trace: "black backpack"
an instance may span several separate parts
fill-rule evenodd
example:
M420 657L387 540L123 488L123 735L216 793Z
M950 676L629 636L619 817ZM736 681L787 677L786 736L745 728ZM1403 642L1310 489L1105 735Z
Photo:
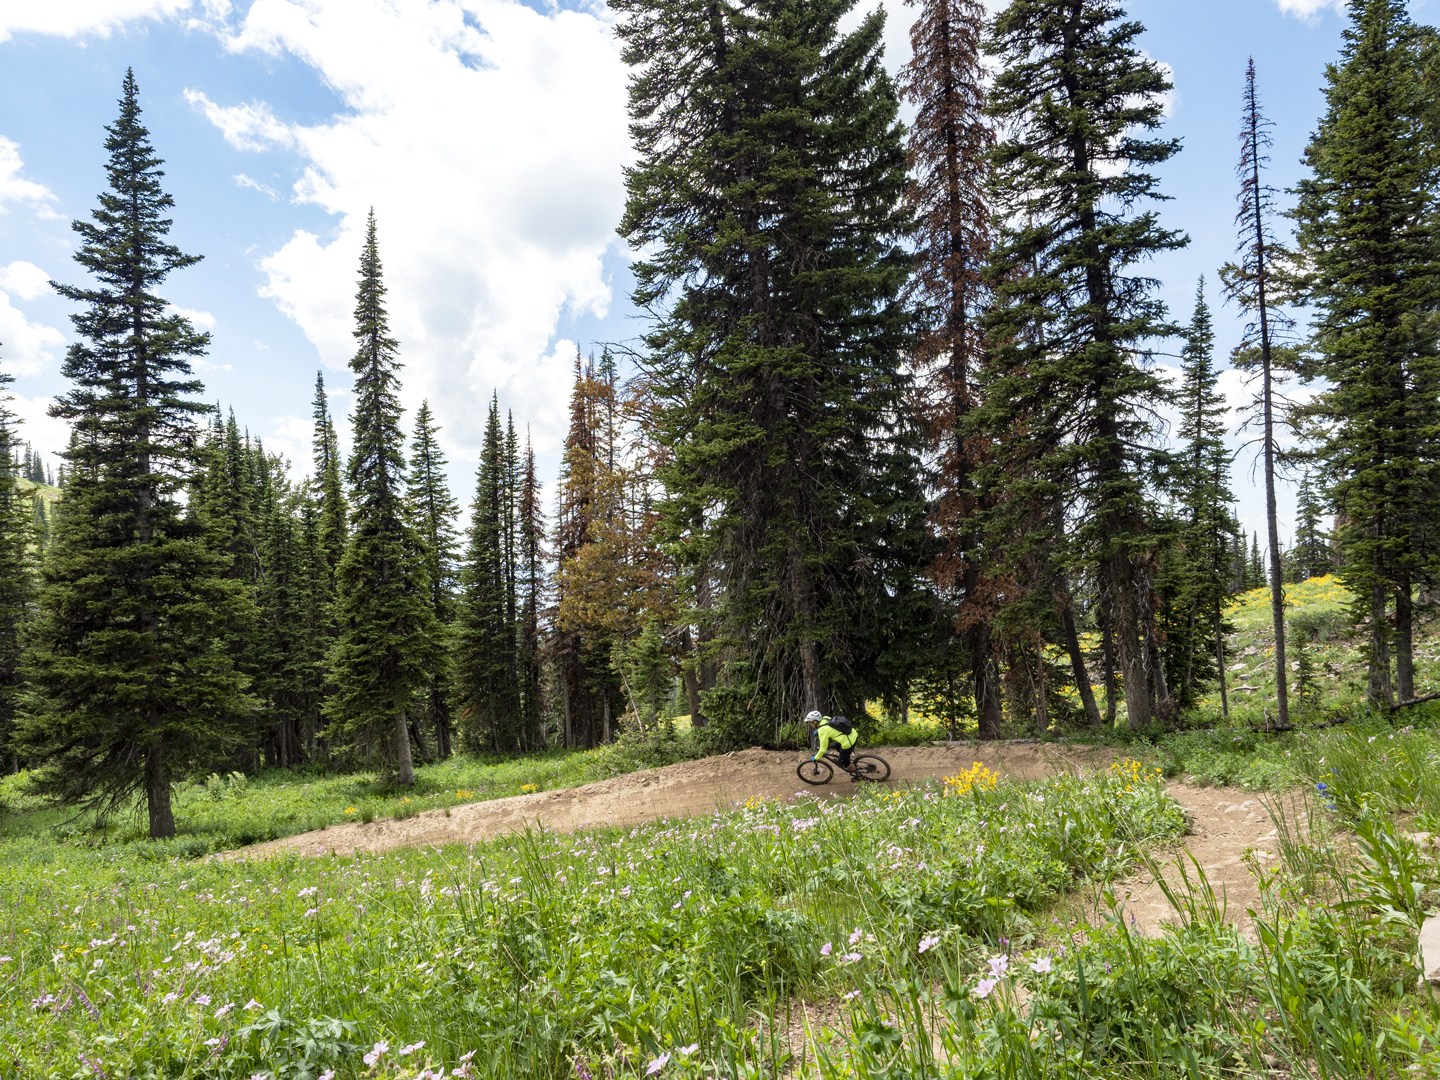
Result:
M853 725L848 719L843 716L837 716L832 718L828 721L828 725L844 735L848 735L852 733L853 729Z

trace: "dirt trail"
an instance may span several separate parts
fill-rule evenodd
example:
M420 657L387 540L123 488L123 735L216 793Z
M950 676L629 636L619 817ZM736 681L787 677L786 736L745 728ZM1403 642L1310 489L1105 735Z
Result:
M265 856L285 849L320 854L382 851L397 847L480 841L538 825L559 833L606 826L630 826L661 817L688 817L742 804L749 798L785 798L806 787L795 774L802 754L752 749L630 774L574 788L504 798L418 814L407 819L347 823L250 847L230 854L240 857ZM878 749L892 765L891 785L954 774L978 761L1008 777L1030 779L1107 765L1116 757L1114 751L1028 742ZM828 785L807 789L824 798L848 797L856 788L846 777L839 776Z
M655 818L692 816L742 804L749 798L785 798L804 787L794 771L801 754L753 749L631 774L574 788L517 796L422 813L406 819L348 823L255 846L227 854L226 858L254 858L289 850L317 855L383 851L398 847L476 842L539 825L558 833L603 826L632 826ZM1169 789L1190 815L1193 833L1185 838L1184 849L1198 861L1215 891L1227 902L1230 918L1249 931L1247 909L1256 906L1259 895L1244 856L1253 849L1261 863L1274 859L1275 827L1260 798L1233 789L1192 787L1172 782ZM1115 750L1026 742L880 749L893 768L890 784L921 781L962 771L977 760L1006 777L1029 779L1108 766L1117 757ZM1114 894L1144 933L1158 934L1160 923L1175 916L1159 885L1147 874L1115 885ZM841 775L827 786L806 789L824 798L847 797L857 789ZM1161 866L1175 860L1162 855ZM1098 913L1092 899L1089 914Z

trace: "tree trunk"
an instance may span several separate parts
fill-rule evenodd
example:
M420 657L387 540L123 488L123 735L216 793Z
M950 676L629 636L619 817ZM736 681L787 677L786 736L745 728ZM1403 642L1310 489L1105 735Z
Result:
M694 655L691 631L686 626L682 639L682 648L689 658L681 666L682 678L690 713L692 730L697 730L706 726L706 720L700 710L700 688L696 669L700 660Z
M441 760L446 760L453 754L450 719L440 699L440 691L432 690L431 712L435 719L435 723L438 754Z
M1035 715L1035 734L1041 738L1048 732L1049 726L1046 671L1045 666L1043 641L1036 641L1033 655L1033 667L1031 673L1031 681Z
M394 720L393 738L396 757L394 781L401 786L410 786L414 784L415 778L411 748L409 724L407 719L406 710L402 709L398 710Z
M1223 630L1223 617L1218 607L1214 614L1214 627L1217 668L1222 709L1222 718L1227 719L1229 715L1228 702L1228 677L1226 669L1225 644Z
M1371 586L1370 609L1370 653L1368 663L1368 682L1367 695L1371 704L1377 707L1391 707L1394 701L1390 670L1389 628L1387 624L1385 584L1380 574L1376 572ZM1376 563L1380 561L1377 554Z
M146 750L145 773L145 789L151 839L172 838L176 833L171 804L171 786L165 764L163 747L151 746Z
M418 717L408 723L409 731L414 747L418 752L421 762L428 765L433 761L424 737L422 726Z
M1410 574L1406 570L1400 574L1400 580L1395 591L1395 639L1396 693L1401 701L1413 700L1415 696L1413 654L1413 602L1411 592Z
M1104 725L1105 729L1113 729L1116 723L1119 693L1118 683L1116 677L1116 661L1113 629L1108 618L1102 615L1102 651L1103 679L1106 696L1106 703Z
M1060 616L1065 644L1071 663L1074 679L1083 704L1088 724L1095 729L1102 729L1103 723L1083 654L1073 611L1067 596L1060 606ZM1113 716L1110 724L1113 728Z

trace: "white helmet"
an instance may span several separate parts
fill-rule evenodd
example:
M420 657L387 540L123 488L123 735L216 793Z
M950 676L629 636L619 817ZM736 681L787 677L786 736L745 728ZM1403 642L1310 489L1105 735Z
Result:
M812 710L804 717L804 723L809 724L817 725L822 721L823 717L821 713L817 710Z

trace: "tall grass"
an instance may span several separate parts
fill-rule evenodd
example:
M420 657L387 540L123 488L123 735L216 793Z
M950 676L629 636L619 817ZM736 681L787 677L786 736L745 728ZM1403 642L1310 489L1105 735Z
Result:
M929 981L947 964L980 957L1034 933L1033 916L1082 874L1127 866L1141 845L1179 833L1183 816L1156 783L1063 778L1023 788L1007 784L963 796L869 788L853 801L823 803L807 795L695 820L573 836L532 833L475 847L308 861L295 857L254 864L154 862L62 849L46 867L0 869L0 1076L293 1078L438 1075L493 1078L665 1075L781 1076L791 1052L774 1022L799 995L835 999L900 972Z

